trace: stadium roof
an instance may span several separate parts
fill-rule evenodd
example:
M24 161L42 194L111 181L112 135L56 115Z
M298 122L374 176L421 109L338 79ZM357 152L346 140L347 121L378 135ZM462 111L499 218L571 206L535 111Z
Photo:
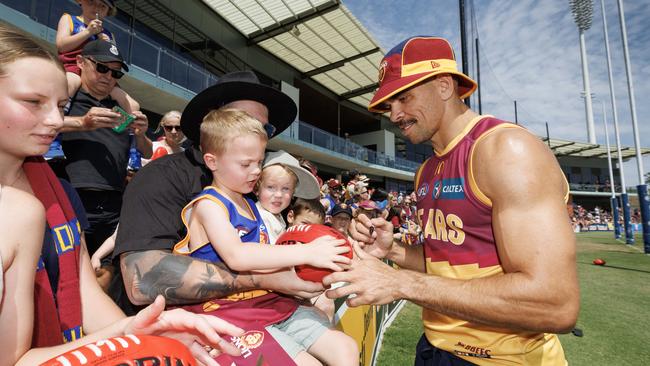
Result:
M541 139L546 142L557 157L566 156L588 158L607 158L607 148L603 145L572 141L568 140L556 139L551 138L550 141L546 138ZM636 156L636 148L621 146L621 155L623 159L628 159ZM616 159L618 158L617 149L615 145L611 145L610 148L611 156ZM641 148L641 155L650 154L650 148Z
M256 44L300 71L303 79L312 79L338 95L341 100L350 100L366 108L376 87L378 65L384 53L370 34L339 0L214 0L202 0L206 4L237 29L246 37L251 45Z
M364 27L339 0L201 0L243 34L248 40L249 45L258 45L301 72L304 79L311 79L329 89L343 100L349 100L366 108L377 86L378 65L385 52ZM206 41L207 36L194 26L174 16L172 12L161 4L152 0L141 1L133 0L117 0L118 7L126 11L132 9L136 12L138 19L170 39L174 39L184 47L207 47L211 41ZM607 148L602 145L551 138L547 143L557 157L566 156L588 158L607 158ZM236 69L244 69L244 62L232 54L225 55L225 50L217 46L217 50ZM632 147L621 147L622 159L635 157L636 150ZM611 147L612 158L617 158L616 147ZM641 154L650 154L650 148L641 148ZM211 61L219 61L218 56ZM541 139L547 141L546 136Z

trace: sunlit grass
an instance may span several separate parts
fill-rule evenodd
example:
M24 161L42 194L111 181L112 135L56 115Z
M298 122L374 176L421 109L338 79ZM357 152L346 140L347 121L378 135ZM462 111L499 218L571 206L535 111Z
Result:
M577 233L577 262L581 292L581 309L577 327L583 331L583 337L577 337L572 334L561 335L560 338L570 365L586 366L603 365L650 365L650 348L647 344L650 340L650 256L643 254L643 243L640 234L635 237L636 243L630 247L623 242L615 240L611 232ZM409 302L403 309L385 335L377 366L413 365L415 346L422 333L419 307ZM606 262L606 266L598 266L591 264L594 258L603 258Z

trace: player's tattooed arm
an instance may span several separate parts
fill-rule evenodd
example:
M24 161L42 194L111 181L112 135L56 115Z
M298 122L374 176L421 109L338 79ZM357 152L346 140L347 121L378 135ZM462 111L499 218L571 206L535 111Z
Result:
M234 293L251 289L258 287L253 276L230 271L223 263L210 263L180 255L174 255L167 251L157 250L138 252L128 252L121 255L120 260L120 265L127 294L132 303L139 305L150 304L158 294L162 294L170 305L189 304L226 296Z

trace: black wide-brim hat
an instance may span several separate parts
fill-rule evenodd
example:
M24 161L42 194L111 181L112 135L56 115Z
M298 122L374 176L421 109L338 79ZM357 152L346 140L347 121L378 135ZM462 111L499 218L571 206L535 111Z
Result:
M295 120L297 113L297 107L294 101L286 94L272 87L261 84L253 71L238 71L223 75L216 84L200 92L186 105L181 118L181 128L186 137L193 141L197 146L200 141L200 126L205 116L211 111L231 102L241 100L251 100L256 101L266 106L269 112L269 122L276 128L275 135L281 133Z

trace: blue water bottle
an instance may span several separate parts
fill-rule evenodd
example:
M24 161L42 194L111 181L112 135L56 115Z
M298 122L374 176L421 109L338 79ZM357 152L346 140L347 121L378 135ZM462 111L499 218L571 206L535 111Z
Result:
M130 146L129 153L128 170L133 171L138 171L142 167L141 160L141 153L137 150L136 145L135 137L132 131L130 133Z

